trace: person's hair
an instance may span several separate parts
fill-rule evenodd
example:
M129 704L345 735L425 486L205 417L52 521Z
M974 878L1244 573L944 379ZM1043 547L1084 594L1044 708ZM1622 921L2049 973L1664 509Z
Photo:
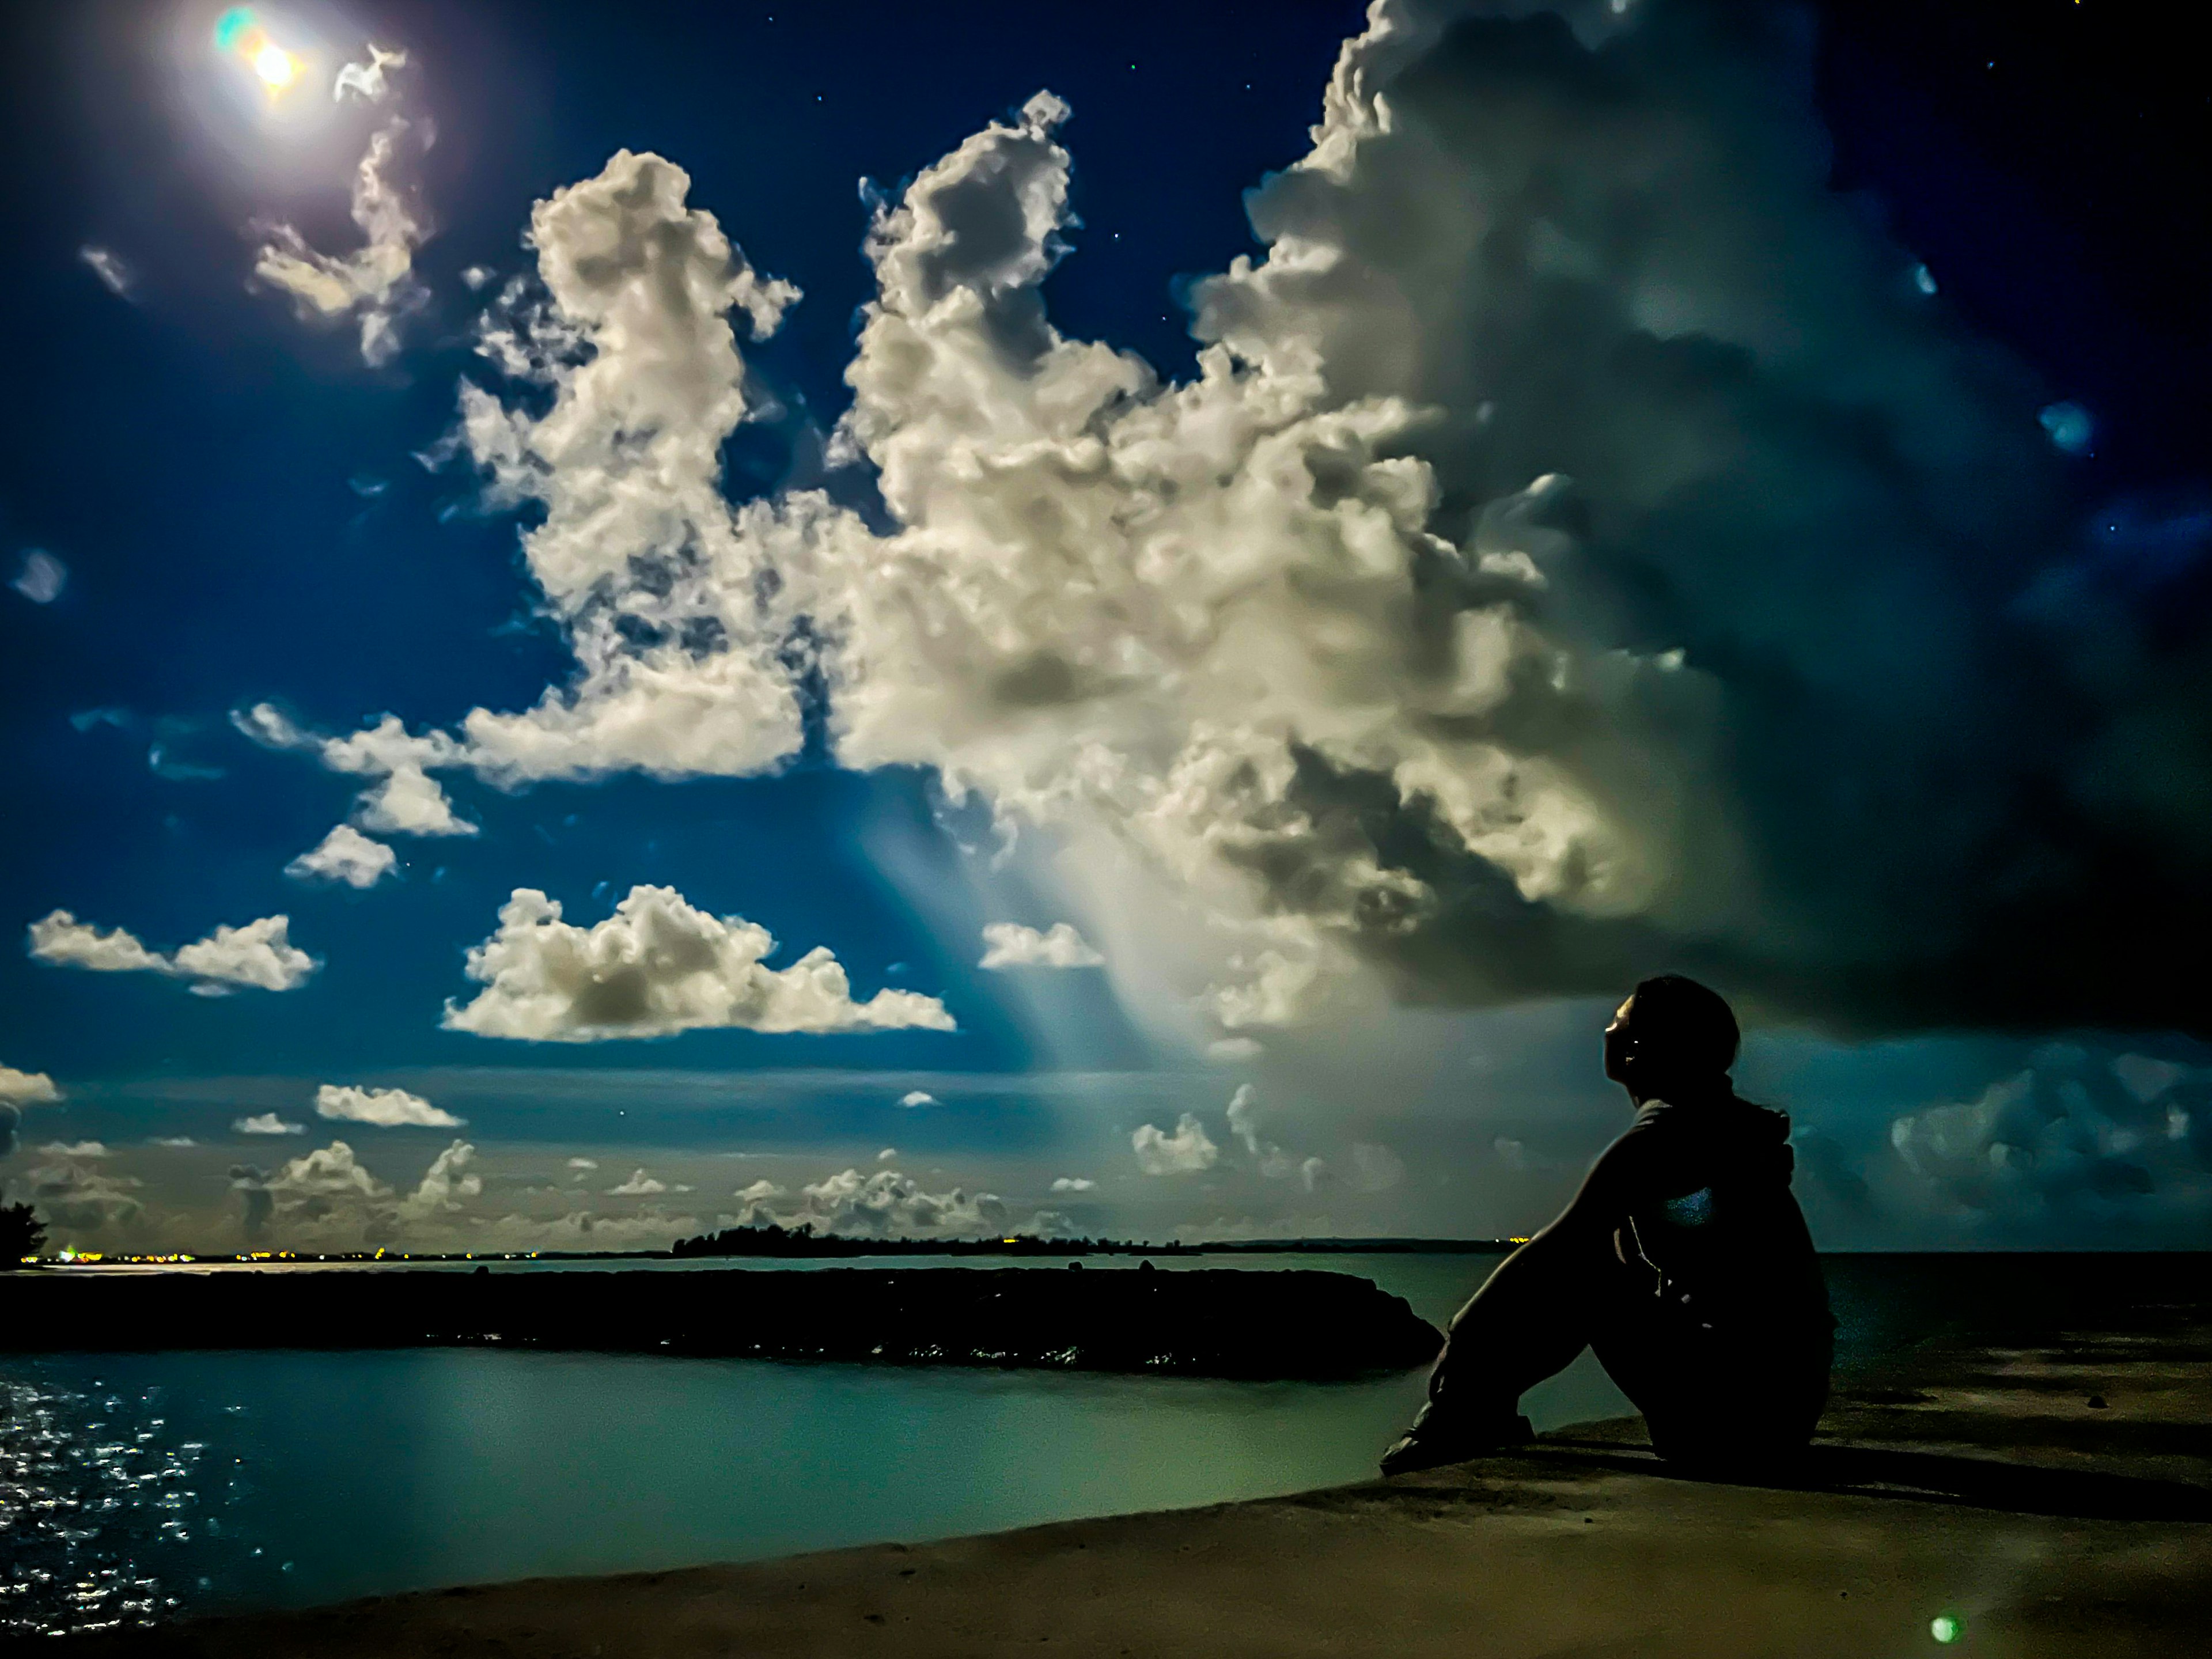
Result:
M1680 975L1668 974L1645 979L1635 987L1629 1026L1635 1044L1637 1067L1648 1078L1672 1082L1702 1082L1722 1079L1735 1064L1741 1042L1740 1028L1726 1000L1705 985Z

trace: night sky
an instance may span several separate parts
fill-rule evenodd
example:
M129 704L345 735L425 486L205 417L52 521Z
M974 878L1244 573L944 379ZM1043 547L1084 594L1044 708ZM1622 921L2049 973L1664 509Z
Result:
M2212 910L2212 482L2205 476L2212 268L2201 185L2212 102L2139 9L2085 3L1777 9L1680 3L1029 7L103 3L11 9L3 27L12 415L0 471L0 1182L78 1248L618 1248L767 1217L871 1231L1499 1236L1540 1223L1624 1114L1597 1073L1596 1030L1640 973L1692 971L1735 996L1751 1029L1740 1085L1792 1113L1805 1206L1828 1247L2212 1243L2212 1057L2195 964Z

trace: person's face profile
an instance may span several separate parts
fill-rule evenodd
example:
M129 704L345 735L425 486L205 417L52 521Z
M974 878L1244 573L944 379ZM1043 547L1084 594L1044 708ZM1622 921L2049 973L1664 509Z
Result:
M1604 1067L1607 1077L1613 1081L1626 1083L1630 1056L1635 1046L1632 1024L1634 999L1632 994L1620 1005L1604 1032Z

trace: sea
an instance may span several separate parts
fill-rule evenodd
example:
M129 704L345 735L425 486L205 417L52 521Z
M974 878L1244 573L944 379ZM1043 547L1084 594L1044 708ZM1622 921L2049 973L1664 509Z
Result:
M219 1611L302 1606L428 1587L734 1561L885 1540L918 1541L1079 1517L1199 1505L1362 1480L1422 1400L1423 1370L1352 1382L1231 1382L1200 1379L471 1349L0 1355L0 1636L71 1632ZM1484 1254L1334 1253L1159 1256L1158 1268L1318 1269L1367 1277L1442 1327L1499 1258ZM1913 1276L1831 1269L1844 1370L1911 1339L1919 1328L1893 1316ZM1628 1413L1628 1404L1588 1354L1523 1402L1539 1429ZM664 1269L963 1266L928 1256L833 1262L665 1262ZM504 1266L500 1271L592 1271L640 1265L635 1261ZM1127 1258L1088 1257L1090 1268L1133 1268Z

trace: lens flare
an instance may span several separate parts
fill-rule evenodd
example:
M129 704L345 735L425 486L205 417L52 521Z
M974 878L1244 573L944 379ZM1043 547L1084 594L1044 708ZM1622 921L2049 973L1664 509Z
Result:
M299 69L298 60L281 48L271 43L264 45L254 55L252 62L254 70L258 78L273 91L282 90L295 78Z
M273 40L250 7L234 7L222 14L214 28L214 43L217 51L242 63L272 97L283 94L300 80L307 66L303 59Z

